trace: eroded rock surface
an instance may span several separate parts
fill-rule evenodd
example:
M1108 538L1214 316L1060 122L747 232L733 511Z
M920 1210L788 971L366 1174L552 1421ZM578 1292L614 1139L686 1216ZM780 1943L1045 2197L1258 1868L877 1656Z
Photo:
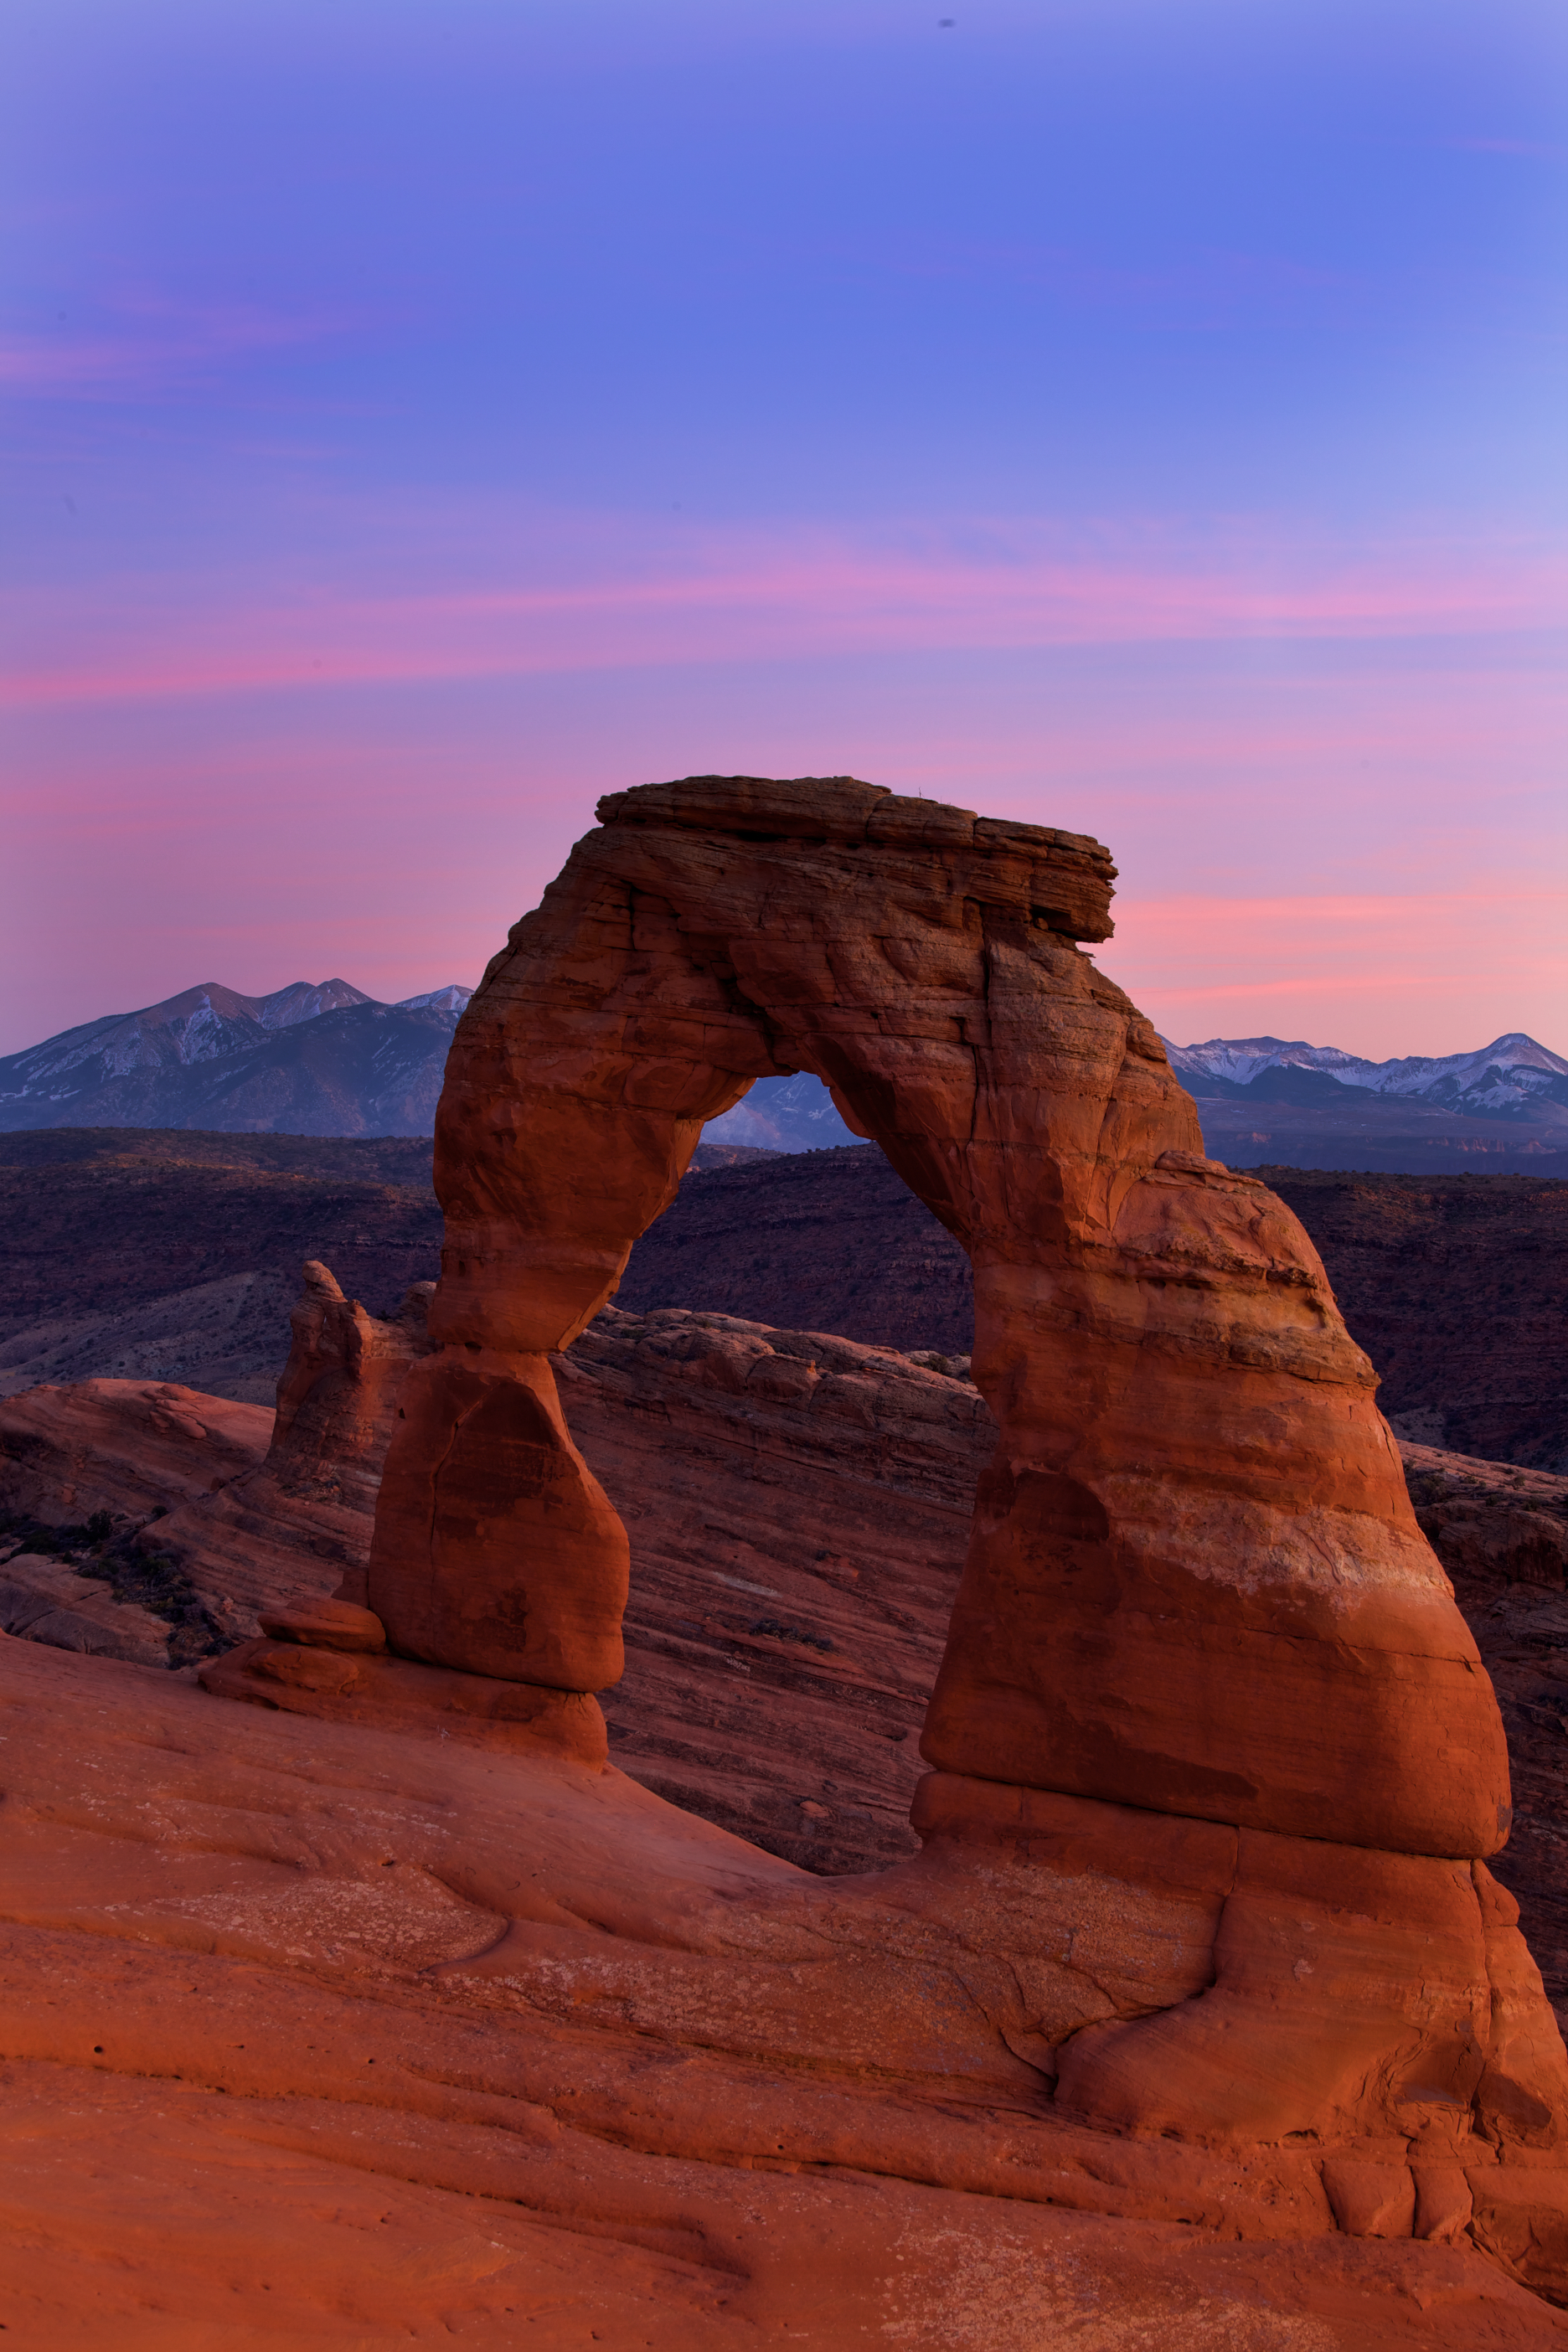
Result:
M917 1744L960 1574L975 1484L994 1445L994 1425L959 1358L919 1357L689 1309L631 1316L609 1306L555 1366L573 1436L628 1528L633 1552L624 1680L604 1696L614 1759L635 1778L678 1803L818 1873L864 1870L917 1849L907 1814L921 1769ZM1568 1595L1550 1573L1557 1531L1568 1527L1568 1479L1402 1444L1417 1517L1443 1559L1500 1697L1509 1744L1516 1811L1510 1842L1490 1865L1519 1904L1558 2017L1568 2015L1568 1817L1563 1799L1568 1716ZM363 1454L333 1480L310 1453L292 1469L280 1438L268 1475L292 1490L269 1517L252 1500L262 1544L241 1541L237 1518L254 1477L242 1470L228 1508L179 1510L230 1471L223 1442L197 1451L188 1436L156 1478L140 1440L141 1391L98 1388L89 1430L73 1391L43 1390L25 1401L31 1471L11 1492L58 1529L81 1497L146 1517L149 1545L177 1517L183 1572L230 1640L255 1635L258 1612L334 1591L349 1564L368 1559L375 1486L391 1412L345 1415L336 1444L356 1431ZM65 1556L34 1554L19 1538L0 1568L5 1628L28 1638L118 1657L163 1663L172 1635L168 1621L81 1577L94 1551L78 1537ZM310 1286L289 1388L297 1394L307 1362L335 1382L342 1369L321 1352ZM790 1394L791 1362L818 1372ZM203 1400L191 1394L187 1419L204 1428ZM318 1412L290 1423L306 1444Z
M274 1412L163 1383L97 1381L63 1388L45 1385L0 1402L0 1510L16 1521L77 1525L64 1559L25 1565L19 1538L8 1572L18 1600L5 1620L11 1630L52 1641L72 1632L49 1612L89 1591L58 1581L82 1571L114 1582L118 1601L97 1595L84 1637L67 1643L151 1662L170 1626L132 1597L136 1552L147 1579L176 1578L202 1609L211 1649L256 1634L260 1611L334 1590L363 1570L397 1391L410 1363L428 1348L424 1322L433 1285L415 1286L398 1318L372 1318L319 1262L308 1262L291 1323L292 1344ZM164 1663L186 1663L179 1649Z
M1430 1446L1568 1473L1568 1391L1540 1370L1555 1357L1568 1305L1568 1183L1496 1175L1439 1178L1310 1171L1278 1166L1250 1169L1300 1219L1324 1264L1348 1329L1379 1370L1379 1403L1398 1437ZM686 1177L675 1202L637 1242L616 1299L627 1309L694 1305L785 1328L825 1328L870 1343L969 1353L973 1342L973 1271L960 1244L909 1192L877 1148L863 1146L765 1157L754 1165Z
M260 1609L342 1585L362 1588L374 1501L399 1391L409 1366L429 1349L425 1327L432 1285L414 1286L398 1318L379 1319L345 1296L329 1268L312 1260L304 1265L302 1292L289 1317L293 1342L282 1379L267 1455L245 1475L207 1496L191 1499L143 1536L181 1563L233 1638L253 1633Z
M271 1412L166 1382L97 1380L68 1386L44 1385L0 1402L0 1631L61 1647L158 1665L182 1664L207 1654L219 1639L217 1625L189 1580L159 1545L159 1531L174 1511L208 1504L258 1466L272 1433Z
M1509 1742L1515 1811L1510 1843L1491 1866L1521 1906L1523 1924L1560 2021L1568 2024L1568 1477L1414 1445L1401 1447L1418 1517L1448 1572L1498 1695Z
M1461 1874L1326 1848L1317 1894L1289 1843L1171 1817L927 1780L921 1877L863 1882L882 1890L868 1907L854 1890L792 1927L766 1897L777 1864L727 1841L752 1894L673 1970L668 1905L688 1864L648 1861L702 1834L691 1810L775 1842L767 1782L786 1829L803 1769L832 1765L822 1822L790 1853L819 1868L885 1857L913 1778L913 1741L865 1730L900 1715L917 1724L960 1566L966 1500L990 1442L988 1418L968 1382L887 1353L729 1318L605 1312L557 1367L573 1427L633 1519L627 1683L609 1697L634 1773L689 1808L623 1815L613 1771L587 1797L563 1845L540 1821L559 1805L559 1772L385 1730L291 1721L255 1739L189 1717L184 1698L165 1723L136 1686L6 1678L12 1959L0 2048L53 2067L71 2060L70 2027L105 2044L68 2103L101 2149L130 2130L141 2143L136 2178L174 2187L198 2143L170 2137L155 2109L162 2074L182 2076L206 2165L246 2171L248 2212L289 2214L286 2228L336 2279L334 2308L364 2309L369 2285L332 2231L294 2211L272 2137L303 2129L316 2198L353 2210L349 2183L406 2162L410 2129L436 2137L420 2177L448 2197L482 2181L459 2093L442 2086L454 2065L510 2097L510 2041L531 2051L528 2095L595 2129L584 2077L637 2120L634 2143L674 2164L699 2147L721 2185L726 2165L773 2161L888 2166L944 2189L1116 2211L1132 2254L1154 2216L1179 2217L1190 2245L1206 2231L1254 2250L1233 2273L1237 2326L1247 2300L1280 2293L1267 2239L1292 2244L1289 2305L1363 2342L1382 2296L1409 2309L1413 2342L1531 2341L1528 2310L1464 2265L1481 2245L1538 2284L1551 2284L1555 2228L1521 2195L1516 2158L1551 2151L1473 2129L1371 2140L1344 2116L1286 2160L1268 2149L1184 2171L1171 2143L1073 2123L1064 2093L1044 2105L1023 2087L1057 2064L1058 2035L1076 2020L1065 2091L1098 2048L1109 2105L1129 2050L1116 2018L1202 1994L1217 1943L1223 1976L1246 1999L1247 1973L1282 1931L1319 2034L1317 2063L1250 2095L1306 2095L1323 2121L1321 2075L1352 2083L1370 2046L1455 2003L1449 2031L1476 1989ZM513 1877L548 1891L542 1941L509 1934L465 1990L448 1976L433 2011L417 1972L494 1947L501 1912L453 1900L452 1873L509 1856ZM632 2222L584 2145L564 2190L574 2228L598 2216L580 2308L604 2313L618 2265L611 2211ZM1529 1965L1500 1973L1501 2109L1489 2091L1493 2133L1529 2126L1532 2095L1510 2044L1533 2038ZM324 1685L359 1657L365 1612L316 1602L318 1646L273 1653ZM100 2227L118 2263L131 2230L123 2205L87 2199L57 2293ZM373 2027L389 1995L401 2003L401 2065L369 2112L354 2105L389 2060ZM535 2244L505 2273L510 2308L549 2324L532 2298L553 2274ZM462 2241L438 2202L402 2226L433 2231L426 2259L466 2308L444 2266ZM155 2234L163 2291L200 2297L162 2216ZM473 2006L486 2054L448 2049L455 2001ZM875 2225L850 2191L835 2222L860 2247ZM491 1832L469 1817L478 1791L522 1811ZM1122 2306L1108 2272L1095 2308L1113 2346ZM967 2242L991 2227L992 2205L954 2207ZM1000 2305L978 2305L977 2341L1006 2341ZM886 1832L857 1821L842 1799L868 1794ZM825 1382L856 1382L858 1410L831 1408ZM26 2069L12 2071L13 2111L32 2116ZM259 2142L226 2119L222 2094L263 2132ZM595 1873L630 1873L613 1911ZM44 2211L26 2204L35 2248L51 2242ZM340 2188L331 2170L340 2139L352 2169Z
M171 1664L171 1624L137 1600L118 1599L108 1573L100 1580L90 1554L74 1559L37 1549L36 1542L0 1549L0 1632L57 1648L163 1667Z
M643 1784L816 1872L862 1870L917 1851L908 1812L921 1769L918 1738L960 1574L977 1476L994 1444L994 1426L961 1360L920 1356L681 1309L633 1318L609 1306L555 1366L569 1429L629 1529L632 1564L625 1678L605 1699L615 1759ZM124 1478L138 1444L139 1391L115 1390L127 1427L99 1401L95 1423L104 1452L82 1493L139 1506L143 1547L171 1559L229 1643L257 1637L262 1615L352 1587L369 1555L375 1496L402 1375L423 1344L424 1289L395 1323L367 1317L320 1265L307 1265L276 1425L258 1412L247 1468L235 1475L221 1449L179 1461L175 1476ZM123 1657L166 1663L169 1624L84 1583L69 1559L0 1562L16 1588L11 1631ZM84 1472L80 1408L72 1391L46 1390L26 1401L35 1468L26 1491L43 1518L65 1519ZM349 1685L341 1666L276 1653L273 1696L285 1704L281 1677ZM90 1604L90 1623L66 1622L59 1610Z

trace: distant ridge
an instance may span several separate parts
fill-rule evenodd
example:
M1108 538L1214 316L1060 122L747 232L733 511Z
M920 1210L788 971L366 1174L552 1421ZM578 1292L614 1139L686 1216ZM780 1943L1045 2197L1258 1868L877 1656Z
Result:
M1268 1037L1213 1040L1183 1047L1164 1040L1173 1066L1194 1098L1209 1155L1234 1166L1379 1172L1568 1176L1568 1062L1522 1033L1509 1033L1479 1049L1447 1055L1395 1057L1380 1063L1334 1048Z
M0 1132L118 1127L327 1137L431 1135L450 1037L473 992L458 983L384 1004L339 978L250 997L211 982L136 1012L105 1015L0 1061ZM1263 1036L1165 1045L1173 1066L1195 1100L1208 1153L1233 1165L1419 1173L1505 1173L1568 1177L1568 1061L1521 1032L1467 1053L1374 1061L1333 1047ZM704 1129L708 1148L789 1153L841 1148L854 1140L825 1086L805 1073L760 1079L740 1103Z
M1406 1098L1484 1118L1536 1115L1546 1103L1561 1106L1568 1127L1568 1062L1521 1033L1507 1033L1484 1048L1439 1057L1406 1056L1376 1063L1335 1048L1264 1037L1237 1040L1216 1039L1184 1047L1163 1039L1173 1066L1194 1094L1249 1095L1252 1099L1332 1100L1319 1088L1287 1096L1259 1093L1259 1083L1271 1072L1297 1071L1326 1078L1333 1087Z
M1263 1036L1181 1046L1163 1039L1173 1067L1194 1098L1210 1156L1242 1168L1268 1162L1311 1169L1417 1173L1514 1172L1540 1176L1568 1176L1568 1062L1521 1033L1510 1033L1475 1051L1435 1057L1404 1056L1379 1063L1338 1049ZM805 1074L761 1079L733 1109L708 1125L707 1138L789 1153L840 1147L854 1140L821 1082Z
M1215 1039L1183 1047L1163 1040L1173 1066L1194 1098L1209 1154L1232 1165L1414 1173L1514 1173L1568 1177L1568 1062L1521 1033L1510 1033L1480 1049L1442 1056L1404 1056L1379 1063L1333 1047L1274 1038ZM708 1139L792 1153L843 1146L854 1140L821 1082L805 1074L760 1080L733 1109L707 1126Z
M813 1076L803 1074L758 1079L737 1106L705 1126L705 1140L784 1152L839 1148L858 1141L834 1105L826 1087Z
M58 1127L136 1127L331 1136L430 1134L451 1034L472 992L457 984L394 1004L378 1003L340 978L314 984L300 982L257 998L210 982L135 1012L102 1016L0 1061L0 1132Z

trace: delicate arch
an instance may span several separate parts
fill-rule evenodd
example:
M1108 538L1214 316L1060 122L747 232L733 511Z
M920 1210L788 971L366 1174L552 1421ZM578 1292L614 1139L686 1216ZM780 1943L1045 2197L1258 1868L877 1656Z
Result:
M671 1199L702 1128L763 1074L811 1070L970 1253L975 1272L975 1377L1001 1426L922 1748L942 1771L1347 1843L1458 1856L1493 1852L1506 1832L1507 1762L1495 1701L1441 1571L1415 1527L1367 1361L1347 1336L1316 1254L1294 1218L1261 1184L1205 1160L1195 1114L1149 1023L1079 947L1110 935L1110 860L1094 841L890 794L855 780L700 778L617 794L487 973L456 1034L437 1119L436 1179L447 1232L431 1330L442 1348L412 1373L380 1495L369 1595L395 1650L438 1664L581 1692L617 1678L627 1556L625 1532L566 1433L548 1362L612 1294L633 1243Z

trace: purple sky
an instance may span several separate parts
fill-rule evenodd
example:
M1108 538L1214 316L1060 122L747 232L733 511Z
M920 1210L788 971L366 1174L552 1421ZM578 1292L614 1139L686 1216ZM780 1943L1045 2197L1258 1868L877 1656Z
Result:
M1509 0L1093 0L932 6L819 0L16 0L0 138L7 229L4 871L0 1052L209 978L254 992L338 974L388 998L476 976L612 788L689 772L836 772L1098 835L1121 866L1118 936L1100 959L1171 1035L1298 1035L1375 1055L1464 1049L1517 1027L1566 1050L1563 184L1568 154L1568 15Z

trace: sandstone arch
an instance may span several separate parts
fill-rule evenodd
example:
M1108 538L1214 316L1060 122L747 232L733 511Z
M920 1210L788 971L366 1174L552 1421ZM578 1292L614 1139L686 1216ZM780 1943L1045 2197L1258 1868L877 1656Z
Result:
M1366 1360L1346 1334L1316 1254L1292 1215L1259 1184L1205 1160L1194 1114L1148 1023L1080 949L1109 935L1110 856L1096 842L891 794L854 780L699 778L619 793L486 974L455 1039L437 1127L437 1176L447 1235L431 1330L441 1349L411 1374L381 1492L368 1594L395 1651L430 1664L561 1691L592 1693L617 1676L626 1537L566 1433L548 1363L611 1295L633 1241L669 1201L702 1127L763 1074L812 1070L970 1252L976 1277L974 1374L1002 1426L923 1746L944 1781L928 1801L983 1813L997 1784L1346 1847L1470 1861L1496 1851L1508 1829L1507 1756L1491 1690L1437 1563L1415 1526Z

